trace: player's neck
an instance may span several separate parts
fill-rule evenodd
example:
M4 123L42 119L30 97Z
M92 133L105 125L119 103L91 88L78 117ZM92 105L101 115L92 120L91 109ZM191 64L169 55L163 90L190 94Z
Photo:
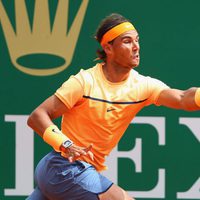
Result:
M130 69L128 68L123 67L115 65L113 65L105 63L105 64L102 65L102 67L104 75L108 81L113 82L113 83L125 81L128 77L130 73Z

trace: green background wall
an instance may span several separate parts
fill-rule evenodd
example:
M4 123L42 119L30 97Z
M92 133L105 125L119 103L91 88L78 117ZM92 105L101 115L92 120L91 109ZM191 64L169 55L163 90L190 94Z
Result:
M44 143L41 138L28 129L25 122L27 117L33 109L54 92L71 74L75 74L82 68L86 69L94 65L96 56L95 51L100 47L93 38L97 26L101 19L113 12L120 13L133 22L140 35L141 55L141 63L137 70L142 74L157 78L174 88L185 89L194 86L200 86L199 76L200 70L200 11L200 0L145 0L141 1L129 0L90 0L86 8L72 60L67 68L59 73L46 76L31 75L18 70L12 61L9 49L17 49L23 47L31 39L25 40L20 35L26 29L17 30L16 22L16 2L26 6L31 27L34 23L34 4L44 2L44 0L26 0L24 5L22 0L1 0L0 13L0 113L1 138L0 143L0 200L24 200L32 188L33 180L33 170L38 162L51 148ZM116 169L114 180L126 190L135 195L136 199L164 199L168 200L183 199L200 199L200 112L186 112L160 107L151 106L141 111L136 120L135 125L131 124L119 144L113 155L115 162L111 159L109 167L112 173ZM63 62L61 58L37 52L37 55L31 55L23 57L17 61L28 68L52 68ZM68 21L69 28L71 27L80 5L88 0L69 0ZM11 32L6 32L4 24L6 20L2 10L6 11L14 30L19 31L15 38L17 42L8 44L6 38ZM141 170L137 172L131 154L127 156L125 152L130 152L135 148L137 138L141 141L138 154L141 158ZM57 4L62 1L49 0L49 15L45 15L50 19L51 29L53 26L54 18L57 11ZM163 121L158 126L164 130L164 143L160 145L158 131L148 120ZM158 175L159 168L164 170L163 189L148 193L154 189L159 180ZM66 51L70 49L66 44ZM133 158L137 156L133 151ZM58 36L58 42L62 42ZM60 124L59 119L55 122ZM26 173L28 177L24 178Z

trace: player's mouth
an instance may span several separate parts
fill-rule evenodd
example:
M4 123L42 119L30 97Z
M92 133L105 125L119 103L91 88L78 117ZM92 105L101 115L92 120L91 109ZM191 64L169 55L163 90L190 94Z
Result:
M135 60L139 60L140 56L139 58L139 54L135 54L137 55L133 55L133 59Z

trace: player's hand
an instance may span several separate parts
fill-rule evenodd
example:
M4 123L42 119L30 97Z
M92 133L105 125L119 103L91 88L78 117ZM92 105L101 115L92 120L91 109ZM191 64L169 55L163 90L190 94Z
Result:
M93 156L94 158L92 151L91 153L92 145L91 143L88 147L80 147L74 144L71 145L71 146L67 148L61 147L61 155L66 158L71 162L75 161L77 159L82 156L88 155L92 160L94 159Z

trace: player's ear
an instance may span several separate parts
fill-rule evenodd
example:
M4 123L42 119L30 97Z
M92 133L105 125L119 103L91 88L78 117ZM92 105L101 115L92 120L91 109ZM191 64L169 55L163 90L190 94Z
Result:
M107 55L111 53L112 51L112 45L108 43L106 44L105 44L102 46L104 50Z

